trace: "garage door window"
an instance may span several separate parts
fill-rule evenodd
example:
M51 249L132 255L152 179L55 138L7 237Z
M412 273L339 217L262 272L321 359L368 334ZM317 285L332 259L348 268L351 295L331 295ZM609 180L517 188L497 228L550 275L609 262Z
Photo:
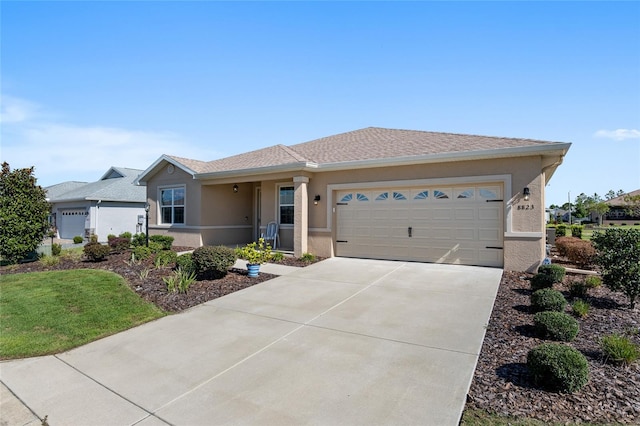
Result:
M161 189L160 200L161 198L161 224L185 224L185 187L177 187L175 188L167 188Z
M428 199L429 194L428 191L424 190L426 191L422 191L415 195L414 199L417 200L424 200Z

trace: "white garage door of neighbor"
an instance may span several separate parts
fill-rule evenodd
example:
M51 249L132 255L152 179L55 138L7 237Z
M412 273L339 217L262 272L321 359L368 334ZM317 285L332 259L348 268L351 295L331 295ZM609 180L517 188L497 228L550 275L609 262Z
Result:
M336 255L344 257L353 257L503 267L503 207L502 186L497 185L473 185L450 187L419 187L383 189L342 190L337 192L336 218L337 222L336 239Z
M71 239L75 236L84 236L85 232L85 220L88 213L84 208L79 209L70 209L60 210L58 214L59 218L58 223L58 227L60 238L67 239Z

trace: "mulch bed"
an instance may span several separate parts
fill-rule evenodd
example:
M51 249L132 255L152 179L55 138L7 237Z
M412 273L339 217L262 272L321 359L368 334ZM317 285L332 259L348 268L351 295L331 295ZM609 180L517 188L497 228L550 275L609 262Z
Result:
M232 268L227 275L219 279L203 280L198 280L191 285L187 293L168 293L166 285L162 278L169 276L173 272L170 267L155 268L151 260L131 264L131 253L109 254L103 262L92 262L84 260L76 261L62 257L57 265L46 266L39 262L24 263L0 268L0 274L44 271L51 270L64 270L84 268L108 270L123 276L130 287L144 299L169 312L178 312L208 301L260 283L275 278L276 275L260 272L257 278L249 278L246 270ZM304 267L312 263L286 256L279 264ZM180 252L191 250L191 247L172 247L173 251Z
M569 344L585 355L589 363L590 376L588 384L579 391L572 394L553 393L536 388L531 381L527 372L526 359L529 350L545 342L536 336L533 327L533 313L530 308L530 274L514 272L504 272L466 405L467 409L480 409L500 415L522 418L534 418L547 422L616 422L630 424L640 424L640 361L626 367L605 363L598 342L605 334L635 332L632 339L640 345L640 309L630 310L626 298L618 293L613 293L603 286L589 290L589 295L584 299L591 304L590 312L585 318L579 319L580 331L575 340ZM562 285L556 285L556 289L562 291L571 304L568 287L571 280L584 279L579 275L568 274Z

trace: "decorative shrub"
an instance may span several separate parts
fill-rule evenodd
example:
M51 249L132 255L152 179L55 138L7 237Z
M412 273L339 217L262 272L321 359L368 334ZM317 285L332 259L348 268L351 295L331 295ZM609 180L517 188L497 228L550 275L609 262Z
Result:
M564 237L566 234L566 225L562 224L560 224L556 226L556 237Z
M554 278L550 275L543 273L538 273L531 278L531 287L534 291L546 288L551 288L554 283Z
M629 300L631 310L635 307L635 301L640 295L640 229L613 229L609 228L605 233L595 232L592 239L598 251L596 261L602 268L602 281L610 290L623 292Z
M553 283L558 283L562 282L564 278L566 273L566 269L560 265L551 264L549 265L540 265L537 272L540 274L544 274L549 276L553 279Z
M108 243L109 242L114 239L118 237L117 236L113 234L108 234L107 239Z
M131 244L135 247L142 246L146 246L146 234L144 233L138 233L133 236L131 240Z
M98 236L95 234L91 234L89 238L89 242L92 243L97 243L98 241Z
M52 245L52 255L54 256L58 256L60 255L62 250L62 246L60 244L54 243Z
M310 253L305 253L300 257L300 261L301 260L308 263L314 262L316 260L316 256Z
M529 351L527 357L527 366L534 383L539 386L552 390L571 393L576 391L583 387L588 381L588 377L589 373L587 360L580 352L575 349L565 345L556 343L545 343Z
M158 268L170 265L171 264L175 264L177 260L177 253L173 251L169 250L162 250L155 255L154 265Z
M571 231L572 237L579 238L581 239L582 238L583 226L581 225L572 225L571 227Z
M152 235L149 237L150 243L151 241L162 244L162 250L170 250L172 246L174 239L174 237L165 235Z
M139 246L135 247L133 251L133 255L137 261L143 261L149 259L152 255L153 253L151 249L143 245L144 246Z
M167 286L168 292L173 293L177 292L182 293L186 293L191 284L196 280L196 276L195 272L191 271L192 272L183 271L182 269L178 269L169 276L163 278L163 280Z
M47 267L55 266L55 265L59 264L60 260L59 257L55 256L46 256L41 257L39 260L41 264Z
M582 299L578 299L571 305L573 313L577 316L581 318L582 318L588 315L590 308L590 304Z
M220 278L226 275L230 267L233 266L237 258L235 250L224 246L203 246L194 250L192 256L196 271L200 276L207 277Z
M83 237L79 236L75 236L73 237L73 241L75 244L79 244L83 242Z
M588 291L588 287L585 283L584 281L574 281L570 284L569 288L569 292L571 296L577 298L581 298L586 296Z
M265 243L265 238L260 238L258 242L259 243L253 242L235 250L235 255L239 258L246 260L250 264L255 265L264 264L272 259L271 245Z
M640 348L627 337L619 334L612 334L602 338L600 342L600 346L603 352L606 361L617 364L627 365L636 361L640 356Z
M179 255L176 260L176 268L186 272L196 272L196 270L192 255L191 253L184 253L186 254Z
M567 248L566 253L566 257L572 262L576 263L579 267L586 267L592 264L596 256L596 251L591 242L589 241L578 239L574 239L571 244Z
M596 288L602 285L602 279L599 277L595 275L590 275L585 278L585 285L589 288Z
M149 241L149 246L148 246L152 253L157 253L161 251L163 251L163 246L161 243L153 241Z
M86 257L90 260L94 262L100 261L105 259L109 255L110 251L109 246L105 245L95 242L90 242L84 246L83 250Z
M108 243L112 251L119 253L123 252L129 249L130 245L130 240L125 238L118 237L114 237L108 241Z
M284 260L284 253L280 252L273 252L272 255L272 260L275 262L280 262Z
M132 237L132 236L131 232L127 232L129 231L125 232L124 232L119 235L120 238L125 238L129 240L130 241Z
M544 338L548 338L552 340L565 341L569 342L574 340L579 330L579 324L575 319L563 312L546 311L546 312L537 312L534 317L534 326L539 335Z
M536 312L545 311L554 311L561 312L565 309L567 302L563 295L558 291L548 288L544 289L538 290L532 294L531 299L532 306Z

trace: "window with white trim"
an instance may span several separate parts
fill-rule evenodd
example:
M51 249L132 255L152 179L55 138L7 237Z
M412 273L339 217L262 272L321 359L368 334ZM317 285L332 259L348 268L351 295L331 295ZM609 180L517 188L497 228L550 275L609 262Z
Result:
M160 223L165 224L185 224L185 187L175 187L173 188L164 188L160 189Z
M279 209L279 223L285 225L289 224L294 225L294 186L280 186L279 189L279 195L278 199Z

